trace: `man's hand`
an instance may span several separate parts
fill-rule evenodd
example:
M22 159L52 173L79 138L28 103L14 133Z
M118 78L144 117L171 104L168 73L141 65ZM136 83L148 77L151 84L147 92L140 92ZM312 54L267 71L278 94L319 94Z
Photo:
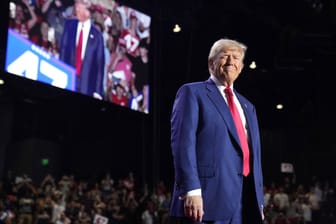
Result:
M186 196L183 198L184 202L184 209L185 215L193 220L193 221L200 222L202 221L202 218L204 214L203 208L203 204L202 197L200 196Z

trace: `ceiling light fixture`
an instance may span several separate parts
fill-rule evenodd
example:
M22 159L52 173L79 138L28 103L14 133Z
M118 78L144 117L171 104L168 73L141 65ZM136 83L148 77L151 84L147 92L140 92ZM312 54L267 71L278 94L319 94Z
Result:
M276 105L276 109L281 110L284 108L284 105L280 103Z
M250 69L256 69L257 65L256 67L256 62L254 61L253 60L249 66Z
M181 27L177 24L176 23L173 29L173 32L176 33L180 32L181 31Z

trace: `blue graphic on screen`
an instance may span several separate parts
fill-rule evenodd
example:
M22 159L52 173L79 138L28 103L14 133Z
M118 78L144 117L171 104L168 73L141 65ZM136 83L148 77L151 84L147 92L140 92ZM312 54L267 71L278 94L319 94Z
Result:
M5 68L7 72L30 79L35 80L57 87L73 91L75 90L75 69L51 56L40 47L34 44L14 31L9 28L8 33L7 51Z

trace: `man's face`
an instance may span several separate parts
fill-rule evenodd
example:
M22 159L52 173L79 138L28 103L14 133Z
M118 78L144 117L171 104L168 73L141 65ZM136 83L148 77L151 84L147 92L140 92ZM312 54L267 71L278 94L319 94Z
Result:
M227 47L220 51L217 55L213 60L209 62L209 65L212 71L214 76L222 83L226 82L230 85L237 79L243 67L243 59L242 52L237 49L238 48L232 47Z
M82 22L83 22L90 18L90 12L89 10L85 4L79 1L76 1L75 3L75 7L76 15L79 21Z

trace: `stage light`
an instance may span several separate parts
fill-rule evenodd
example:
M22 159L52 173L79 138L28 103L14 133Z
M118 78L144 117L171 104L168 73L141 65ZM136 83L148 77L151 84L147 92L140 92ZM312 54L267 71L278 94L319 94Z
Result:
M256 69L257 66L255 61L252 61L249 66L250 69Z
M181 27L177 24L176 23L173 29L173 32L176 33L180 32L181 31Z
M276 109L281 110L284 108L284 105L280 103L276 105Z

